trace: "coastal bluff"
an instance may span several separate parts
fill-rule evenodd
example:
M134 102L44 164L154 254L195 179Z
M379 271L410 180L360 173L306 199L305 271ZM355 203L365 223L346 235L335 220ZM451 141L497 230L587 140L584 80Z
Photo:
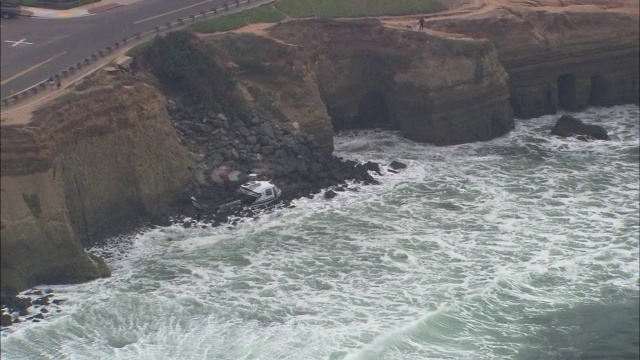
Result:
M163 214L171 202L193 182L194 169L203 158L217 165L246 159L280 179L289 178L299 183L322 177L324 184L340 182L344 170L331 159L334 132L345 129L382 128L398 130L409 139L441 145L489 140L508 133L514 126L514 118L528 118L564 110L579 110L591 105L605 106L638 102L639 23L637 1L542 1L479 1L474 7L427 17L424 31L415 30L416 16L357 19L300 19L220 34L193 36L194 48L202 49L232 81L234 104L220 102L224 111L193 108L176 103L153 75L111 74L100 72L33 113L29 123L1 125L1 203L2 289L19 290L42 283L75 283L110 274L104 262L83 250L101 230L124 219ZM197 145L206 143L210 151L199 158ZM238 119L226 115L238 109ZM326 158L310 161L319 152Z
M518 118L529 118L554 113L558 110L578 111L590 106L611 106L620 104L639 103L640 22L639 17L640 5L637 0L541 0L535 1L510 0L506 1L489 1L477 11L458 17L448 17L433 19L426 24L429 28L447 33L463 34L472 38L487 39L495 46L500 62L509 76L508 85L514 116Z
M122 219L160 212L172 195L184 188L188 180L190 155L180 144L167 115L165 99L156 88L144 83L126 84L116 82L108 86L101 86L72 93L36 111L30 124L2 126L1 137L1 256L2 287L20 290L41 283L71 283L85 281L109 274L109 270L99 258L87 256L82 246L91 242L91 237L101 228Z

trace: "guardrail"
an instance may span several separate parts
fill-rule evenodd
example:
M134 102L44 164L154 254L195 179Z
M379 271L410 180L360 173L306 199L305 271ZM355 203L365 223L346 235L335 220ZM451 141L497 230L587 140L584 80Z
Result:
M114 43L113 45L107 46L102 50L90 55L70 66L66 69L54 74L48 78L26 89L2 99L1 102L2 106L9 106L20 102L47 89L51 85L50 78L60 82L62 78L67 78L84 67L108 55L129 42L136 42L150 35L158 36L163 32L180 28L196 21L196 18L205 19L209 14L218 15L220 12L225 13L233 9L239 8L243 4L249 5L253 3L262 3L258 0L234 0L229 3L226 3L219 7L214 7L208 11L202 11L195 15L191 15L185 18L179 18L175 21L169 22L162 26L157 26L152 30L141 33L137 33L129 38L125 37L120 41ZM273 2L273 0L265 1L261 5Z

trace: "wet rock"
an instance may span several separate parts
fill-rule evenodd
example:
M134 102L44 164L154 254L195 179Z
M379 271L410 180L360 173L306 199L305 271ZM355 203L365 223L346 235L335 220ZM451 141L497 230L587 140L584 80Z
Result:
M32 301L32 304L35 305L48 305L49 303L49 298L53 296L54 295L48 295L36 299Z
M44 319L44 316L40 313L37 314L27 318L24 319L27 321L36 321L36 319Z
M389 167L395 170L403 169L407 168L407 165L403 163L396 161L392 161Z
M379 164L370 161L363 164L355 166L357 167L360 167L366 171L373 171L377 173L378 175L382 175L379 165Z
M3 326L9 326L13 324L13 319L11 315L9 314L3 314L0 320L0 325Z
M551 134L554 135L564 137L571 137L575 136L584 141L591 139L606 140L610 140L607 132L603 127L596 125L591 125L583 123L582 121L570 115L562 115L551 130Z
M332 190L327 190L324 194L324 198L327 199L331 199L337 196L337 193Z

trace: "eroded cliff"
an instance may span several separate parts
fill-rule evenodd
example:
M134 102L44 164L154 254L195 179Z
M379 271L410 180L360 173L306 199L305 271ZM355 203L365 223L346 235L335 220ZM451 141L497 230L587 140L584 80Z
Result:
M552 0L525 1L521 0L499 1L488 1L484 8L467 16L436 18L428 20L426 27L444 32L462 34L477 39L486 39L495 45L501 62L509 75L509 88L512 106L516 117L527 118L556 112L560 108L573 111L582 109L589 105L606 106L628 103L639 103L639 57L640 25L637 1L621 0L602 1Z
M261 34L228 34L204 38L219 50L218 58L239 80L250 102L276 109L284 120L298 122L303 130L313 135L324 149L332 150L333 130L378 127L398 129L409 139L443 145L490 139L504 134L513 128L506 73L500 64L495 50L490 42L458 35L444 36L387 28L375 19L357 20L322 20L311 19L285 22L271 27Z
M35 112L33 121L27 125L3 126L1 148L2 163L1 204L2 287L20 289L41 283L65 283L80 282L108 274L108 270L100 260L87 256L82 247L99 229L119 219L160 213L174 194L183 190L190 176L188 167L192 162L191 155L180 145L167 115L165 98L156 88L146 83L128 79L122 74L117 78L102 73L92 79L88 90L72 93Z
M475 40L467 37L399 30L386 27L376 20L338 21L306 20L279 24L270 29L270 35L302 47L310 54L310 62L314 64L320 93L335 128L382 127L400 129L404 136L414 140L444 145L490 139L504 134L514 127L508 100L507 76L491 43L485 40Z

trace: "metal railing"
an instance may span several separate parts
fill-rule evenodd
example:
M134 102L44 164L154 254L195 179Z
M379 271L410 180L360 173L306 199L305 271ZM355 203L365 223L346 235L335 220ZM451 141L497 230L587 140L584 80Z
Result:
M179 18L172 22L168 22L164 25L154 27L154 29L141 33L137 33L129 38L125 37L120 41L114 43L113 45L107 46L102 50L88 56L65 69L34 85L26 89L2 99L1 102L2 106L7 106L16 104L34 95L46 90L51 83L51 79L58 81L64 78L67 78L83 68L112 53L117 49L132 42L137 42L151 35L157 36L166 31L178 29L196 21L196 19L205 19L209 14L217 15L221 13L225 13L230 10L238 8L243 4L249 5L253 3L263 5L274 2L275 0L262 1L258 0L235 0L218 7L214 7L208 11L201 11L200 13L183 18Z

